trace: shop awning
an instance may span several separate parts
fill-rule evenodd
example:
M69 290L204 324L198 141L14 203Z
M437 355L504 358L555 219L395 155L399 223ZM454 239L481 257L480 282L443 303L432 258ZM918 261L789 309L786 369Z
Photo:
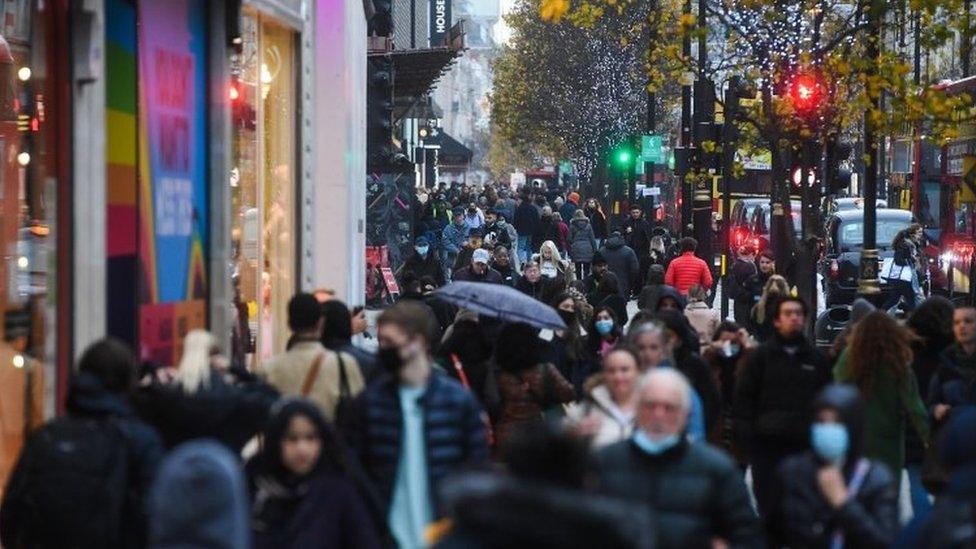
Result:
M388 55L392 58L394 66L394 98L415 98L427 94L438 80L450 67L465 49L463 27L460 22L452 28L449 36L445 41L445 45L428 48L405 50L396 50L386 53L373 53L369 55Z
M473 156L473 152L467 147L445 132L441 130L437 134L426 139L425 144L437 145L441 146L438 152L438 166L459 166L463 167L469 165Z

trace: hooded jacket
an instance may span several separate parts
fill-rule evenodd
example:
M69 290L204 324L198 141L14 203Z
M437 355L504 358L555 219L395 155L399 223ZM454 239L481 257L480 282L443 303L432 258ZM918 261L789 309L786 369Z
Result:
M432 246L428 251L426 256L422 256L414 250L403 264L399 270L401 281L406 274L411 273L416 280L426 276L432 278L439 287L445 284L443 267Z
M590 221L585 218L572 220L570 227L569 247L569 251L571 259L576 262L591 263L597 250L596 241Z
M214 549L246 549L251 546L249 518L250 507L241 466L236 456L215 441L199 440L186 443L176 448L163 461L149 499L151 521L148 547L155 549L179 549L189 547L206 547Z
M455 254L459 253L464 242L468 238L469 228L466 224L457 225L453 221L443 228L441 241L442 249L449 253Z
M897 495L894 480L888 469L882 463L869 461L869 468L857 493L838 508L832 508L822 494L816 476L825 463L812 452L806 452L786 459L779 468L770 501L772 506L766 523L772 546L830 548L833 535L838 530L844 534L844 547L884 548L889 546L898 527ZM816 399L814 410L832 409L837 411L849 434L849 447L842 470L845 481L849 486L865 450L866 408L856 389L846 385L833 385L826 388Z
M600 253L606 262L609 270L617 276L619 283L619 289L621 296L628 297L634 284L637 280L639 273L639 263L634 250L625 245L623 237L616 233L607 239Z
M534 235L540 222L540 213L538 208L528 200L523 200L517 207L515 211L514 218L515 229L521 237L529 237Z

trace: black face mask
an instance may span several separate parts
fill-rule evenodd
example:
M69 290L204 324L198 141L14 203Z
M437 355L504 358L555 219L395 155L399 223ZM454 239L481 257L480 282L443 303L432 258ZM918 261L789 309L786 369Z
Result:
M397 375L403 366L403 362L398 349L394 347L388 348L380 348L377 354L377 358L383 369L392 374Z
M568 327L575 322L576 316L574 311L566 311L559 308L558 313L559 315Z

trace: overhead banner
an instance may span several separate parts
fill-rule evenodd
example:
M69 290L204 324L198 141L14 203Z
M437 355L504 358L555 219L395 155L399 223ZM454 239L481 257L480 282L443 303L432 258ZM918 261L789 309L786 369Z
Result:
M205 327L206 261L208 214L206 161L206 45L205 6L202 0L139 1L138 52L139 209L140 305L140 347L142 358L170 366L177 360L183 337L191 329Z
M429 14L430 18L429 27L429 34L430 46L434 47L443 45L450 31L452 25L451 0L429 0Z

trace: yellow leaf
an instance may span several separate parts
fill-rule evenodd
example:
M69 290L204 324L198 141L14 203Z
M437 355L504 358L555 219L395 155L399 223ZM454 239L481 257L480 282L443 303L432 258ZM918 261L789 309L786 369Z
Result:
M570 5L569 0L542 0L540 7L540 15L543 20L554 23L558 23L569 9Z

